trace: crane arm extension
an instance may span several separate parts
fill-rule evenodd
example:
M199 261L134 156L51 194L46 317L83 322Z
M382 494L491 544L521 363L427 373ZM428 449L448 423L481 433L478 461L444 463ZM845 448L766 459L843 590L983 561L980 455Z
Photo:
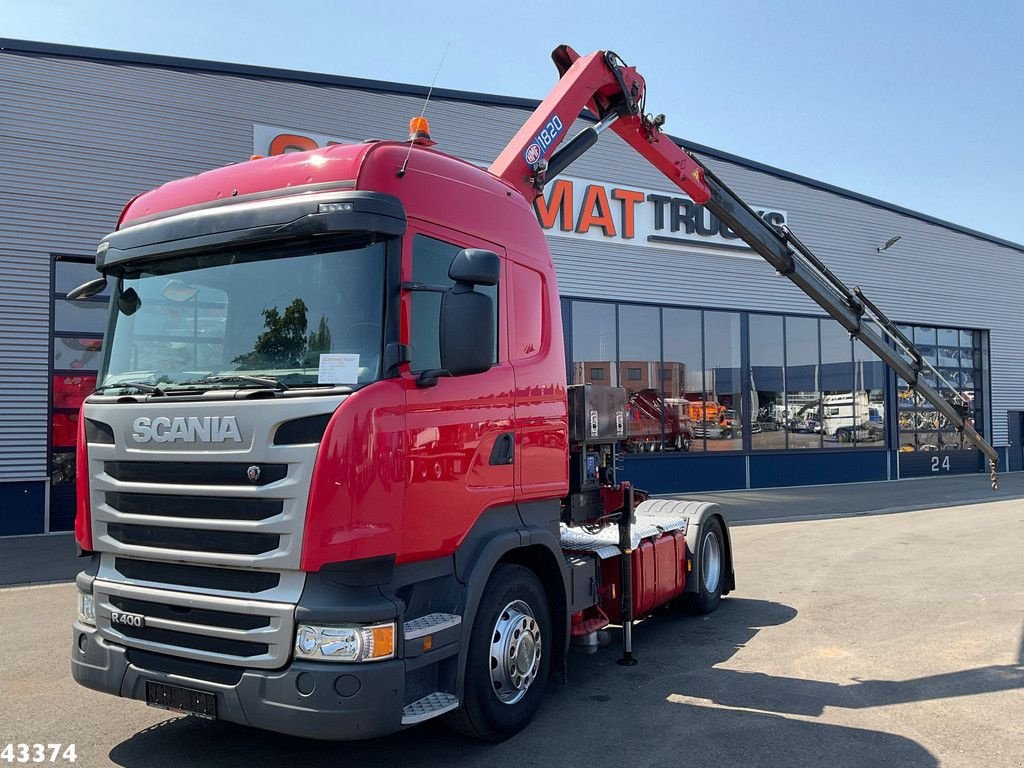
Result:
M571 47L562 45L551 54L561 74L560 80L491 165L490 172L511 184L530 202L538 196L545 183L596 142L598 134L609 126L699 204L707 199L708 191L702 180L703 169L659 130L655 124L641 114L646 85L634 68L625 66L614 52L597 51L581 58ZM585 106L602 120L597 127L588 129L578 136L562 151L562 161L557 169L551 163L556 150Z
M552 53L561 79L492 165L490 171L516 187L530 202L536 199L545 184L597 142L598 135L608 127L696 202L703 205L782 275L786 277L905 380L990 460L993 490L996 486L997 452L938 391L919 376L926 365L919 351L857 287L852 291L785 227L780 232L767 223L725 184L661 131L664 117L652 118L643 114L645 82L634 68L625 66L614 53L598 51L582 58L568 46L561 46ZM556 150L585 105L599 118L599 123L576 136L560 150ZM912 356L909 363L890 339Z

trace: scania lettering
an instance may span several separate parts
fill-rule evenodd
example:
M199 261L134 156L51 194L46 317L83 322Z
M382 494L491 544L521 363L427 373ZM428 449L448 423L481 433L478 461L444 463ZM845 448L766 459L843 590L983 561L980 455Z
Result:
M989 457L995 452L919 374L927 366L913 346L859 291L846 289L785 227L773 228L660 130L663 119L644 116L644 78L610 52L581 57L564 45L553 54L562 79L487 170L435 150L425 120L415 119L410 140L341 144L244 162L166 184L132 199L96 252L101 277L70 293L72 301L113 284L99 387L84 403L78 438L76 539L84 559L71 655L74 678L84 686L156 706L324 740L370 738L441 716L460 733L499 741L527 726L551 681L565 681L569 648L596 652L609 626L621 627L620 662L633 664L634 621L671 602L708 614L736 587L729 529L717 504L650 499L617 476L618 457L631 433L627 392L615 386L567 385L557 275L533 205L540 191L609 128L873 350ZM599 121L559 146L585 107ZM542 162L530 163L527 148L548 136Z
M187 442L223 442L227 441L242 442L235 416L217 417L200 417L191 416L170 418L166 417L157 417L153 419L146 417L139 417L133 423L132 437L135 442L143 443L151 441L161 443L178 441Z

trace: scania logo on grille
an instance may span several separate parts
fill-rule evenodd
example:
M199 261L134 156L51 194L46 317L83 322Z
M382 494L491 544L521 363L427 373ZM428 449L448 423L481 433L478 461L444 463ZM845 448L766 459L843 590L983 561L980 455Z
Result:
M242 442L239 429L234 416L208 416L202 417L190 416L188 417L158 417L151 419L147 417L139 417L133 423L132 437L135 442L142 443L150 442L165 443L178 441L191 443L196 442Z
M261 475L260 467L256 465L248 466L247 472L247 476L250 481L254 483L258 481Z

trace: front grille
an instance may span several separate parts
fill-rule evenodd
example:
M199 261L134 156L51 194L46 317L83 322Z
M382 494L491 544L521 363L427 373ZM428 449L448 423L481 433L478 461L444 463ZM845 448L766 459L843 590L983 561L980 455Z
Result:
M235 520L263 520L283 513L284 499L257 499L199 496L180 496L119 492L106 492L105 503L116 511L127 514L188 518L201 518Z
M184 606L174 606L143 600L112 596L110 602L121 611L145 615L151 617L228 628L247 630L269 627L271 622L269 617L247 615L215 610L191 608Z
M255 594L273 589L280 583L280 574L272 572L220 568L178 564L118 557L114 561L114 569L126 579L171 585L181 587Z
M94 582L98 629L107 640L135 650L166 656L223 665L270 669L279 668L287 662L294 638L294 607L292 603L272 602L226 596L179 592L98 578ZM112 612L136 614L144 618L144 626L139 627L124 623L111 623Z
M123 482L182 485L219 486L262 486L285 479L288 465L273 463L139 461L104 461L104 473L117 480ZM259 469L255 480L250 478L250 470L253 466Z
M114 540L125 545L193 552L208 552L212 551L233 555L258 555L273 551L280 545L280 536L276 534L154 526L117 523L107 523L107 533Z
M269 647L265 644L244 641L240 641L150 627L119 626L118 631L127 637L165 646L175 646L222 655L228 655L247 659L266 654Z

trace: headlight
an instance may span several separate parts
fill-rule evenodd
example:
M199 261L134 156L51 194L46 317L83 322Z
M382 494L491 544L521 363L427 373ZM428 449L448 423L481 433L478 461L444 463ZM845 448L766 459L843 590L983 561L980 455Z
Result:
M94 626L96 617L94 595L80 591L78 593L78 618L81 623Z
M394 622L368 626L354 625L332 626L299 624L296 631L295 654L297 659L348 662L359 662L389 659L394 657L396 626Z

